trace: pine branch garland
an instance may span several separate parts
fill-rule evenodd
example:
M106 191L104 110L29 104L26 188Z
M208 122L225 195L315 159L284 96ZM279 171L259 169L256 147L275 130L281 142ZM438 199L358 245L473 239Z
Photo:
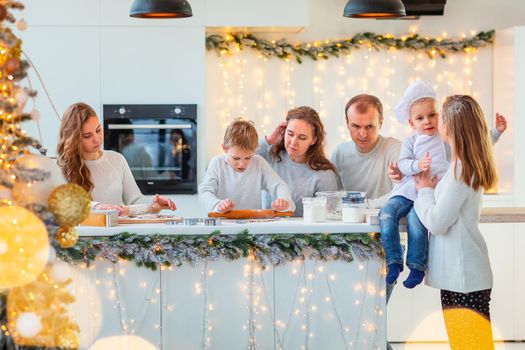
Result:
M206 50L215 50L219 55L231 54L233 48L241 49L248 48L258 51L264 57L268 58L277 57L284 60L295 59L298 63L302 63L304 56L314 60L338 57L343 54L349 54L353 51L361 49L386 50L406 50L424 52L429 58L433 59L437 57L446 58L448 54L472 51L492 44L495 34L494 30L480 32L470 38L456 39L447 39L424 37L415 33L407 36L397 37L387 34L377 34L369 32L359 33L350 38L321 42L290 44L285 38L277 41L269 41L249 33L239 32L223 35L211 34L206 37Z
M75 247L67 249L57 248L57 256L64 261L73 264L92 264L97 257L115 263L122 259L135 262L138 267L144 267L154 270L161 266L179 266L185 263L193 265L206 261L215 261L219 259L234 260L251 256L262 266L270 265L279 266L296 259L313 259L327 261L340 261L351 262L356 258L361 260L370 259L380 259L382 255L382 249L378 241L366 233L293 235L289 234L262 234L252 235L246 229L234 235L222 235L219 231L215 231L208 235L141 235L125 232L110 237L98 238L80 239Z

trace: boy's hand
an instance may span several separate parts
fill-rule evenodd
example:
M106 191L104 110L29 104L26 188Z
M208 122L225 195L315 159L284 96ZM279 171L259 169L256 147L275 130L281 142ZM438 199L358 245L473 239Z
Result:
M283 139L284 135L287 125L287 121L281 121L270 135L266 136L265 137L266 142L271 145L276 144L277 144Z
M388 169L388 174L390 179L393 183L397 183L401 181L403 176L403 175L398 167L397 162L393 162L395 163L390 163Z
M233 209L234 208L234 204L229 198L223 200L218 204L217 208L217 212L221 213L225 213Z
M419 169L423 172L430 170L431 160L432 162L431 156L430 158L429 152L426 152L425 156L419 160L418 165Z
M495 128L501 133L503 133L507 128L507 123L506 118L502 115L498 113L496 113Z
M282 211L286 210L289 206L289 204L286 200L277 198L275 201L272 202L272 209L273 209L277 211Z

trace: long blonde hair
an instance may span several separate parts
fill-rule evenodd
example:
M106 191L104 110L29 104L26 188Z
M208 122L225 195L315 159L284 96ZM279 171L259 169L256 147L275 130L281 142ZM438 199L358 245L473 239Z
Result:
M457 177L457 161L461 161L461 181L472 188L476 191L481 187L488 189L494 187L497 182L497 173L493 149L489 134L489 130L480 106L473 98L467 95L454 95L448 97L444 103L442 115L442 121L447 128L451 141L452 154L456 157L456 162L454 166L455 174Z
M94 186L90 171L85 165L84 161L81 156L81 132L83 124L91 117L97 117L96 112L87 104L80 102L72 105L64 112L61 122L59 133L59 139L57 147L58 163L62 170L62 172L68 182L77 184L84 188L90 194Z

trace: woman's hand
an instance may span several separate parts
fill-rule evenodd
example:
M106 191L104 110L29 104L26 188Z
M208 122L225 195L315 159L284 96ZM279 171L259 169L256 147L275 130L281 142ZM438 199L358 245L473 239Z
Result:
M234 204L229 198L223 200L218 204L217 208L217 212L221 213L225 213L233 209L234 208Z
M437 177L435 176L430 176L430 172L431 171L427 170L413 176L416 186L416 188L418 191L423 188L429 187L434 189L436 187L437 183Z
M287 121L281 121L270 135L266 136L265 137L266 142L271 145L276 144L277 144L283 139L284 135L287 125Z
M495 128L502 134L507 128L507 122L506 118L502 115L498 113L496 113Z
M163 197L158 194L156 194L152 202L152 203L156 203L160 205L162 209L163 208L168 208L171 210L176 210L177 208L175 203L171 200L167 198Z
M278 198L272 202L272 209L276 210L277 211L283 211L289 208L289 204L286 200Z
M119 212L119 216L120 215L124 214L125 211L124 206L107 204L99 203L93 207L93 209L98 210L116 210Z
M397 183L401 181L403 176L403 175L398 167L397 162L393 163L390 163L388 169L388 173L389 177L392 182Z

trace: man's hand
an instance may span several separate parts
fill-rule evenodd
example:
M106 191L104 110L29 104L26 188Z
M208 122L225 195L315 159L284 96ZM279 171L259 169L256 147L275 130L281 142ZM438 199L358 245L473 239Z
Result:
M276 210L277 211L283 211L287 209L288 209L289 205L288 201L279 198L272 202L272 209Z
M287 125L287 121L281 121L270 135L266 136L265 137L266 140L268 144L273 145L273 144L277 144L283 139L284 135Z
M426 171L430 170L430 167L432 159L431 158L429 152L426 152L423 158L421 158L418 162L418 166L421 171Z
M234 204L229 198L223 200L218 204L217 208L217 212L221 213L225 213L233 209L234 208Z
M392 182L397 183L401 181L403 176L403 175L399 169L396 161L395 163L390 163L388 169L388 174Z

